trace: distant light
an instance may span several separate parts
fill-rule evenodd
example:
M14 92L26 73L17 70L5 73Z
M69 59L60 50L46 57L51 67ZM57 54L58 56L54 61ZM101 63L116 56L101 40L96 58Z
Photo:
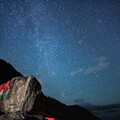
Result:
M55 118L51 118L45 117L45 119L50 120L55 120Z

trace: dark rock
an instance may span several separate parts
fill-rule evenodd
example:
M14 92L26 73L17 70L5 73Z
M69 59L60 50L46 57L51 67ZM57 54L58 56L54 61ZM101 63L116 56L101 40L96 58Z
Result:
M44 116L32 116L26 115L28 116L24 116L22 117L24 118L20 119L15 118L15 119L9 117L9 115L2 115L1 117L0 115L0 120L46 120L42 117Z
M96 116L92 115L89 111L77 105L67 106L64 104L63 104L60 102L52 98L48 97L47 97L42 93L38 95L35 101L34 108L31 112L28 113L30 114L37 115L41 115L57 118L61 120L99 120Z
M5 83L9 80L11 80L13 77L22 76L21 73L14 69L12 65L11 65L5 61L1 59L0 60L0 84Z

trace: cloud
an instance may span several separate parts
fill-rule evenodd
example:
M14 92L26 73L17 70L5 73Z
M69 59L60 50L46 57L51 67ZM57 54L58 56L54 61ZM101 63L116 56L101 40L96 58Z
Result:
M83 99L75 99L74 102L76 104L86 108L87 109L91 111L102 111L111 112L111 110L120 110L120 103L115 104L103 105L94 105L88 102L87 102Z
M104 111L105 110L109 110L109 111L113 109L117 109L115 110L120 109L120 104L110 104L108 105L93 105L93 110L100 110Z
M75 99L73 102L78 105L80 105L86 108L89 108L87 107L92 105L92 104L88 102L87 102L83 99Z
M97 72L108 67L110 63L111 62L106 62L106 57L102 57L95 59L99 62L98 63L96 66L92 67L89 68L85 70L85 74L88 74L92 73Z
M73 76L83 71L84 70L81 69L71 72L70 76L72 77Z
M84 108L85 108L97 116L102 120L119 120L120 118L120 103L115 104L101 105L95 105L85 101L84 99L75 99L74 102L76 104L83 107Z
M110 63L111 62L106 61L106 57L100 57L96 59L97 60L94 60L98 62L96 66L90 67L86 69L85 70L81 69L74 71L73 70L70 74L71 77L75 76L75 75L83 72L85 74L95 73L104 69L108 67Z

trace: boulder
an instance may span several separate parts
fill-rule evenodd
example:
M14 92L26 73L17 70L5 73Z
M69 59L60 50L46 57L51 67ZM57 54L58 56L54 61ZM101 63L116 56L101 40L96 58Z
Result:
M1 87L0 96L0 110L3 112L7 113L8 117L13 118L22 118L21 114L27 112L31 111L33 109L34 103L35 100L37 95L40 94L41 90L41 86L39 82L38 83L37 79L32 76L25 77L23 76L18 76L20 77L16 77L4 84L0 85L1 86L0 89Z

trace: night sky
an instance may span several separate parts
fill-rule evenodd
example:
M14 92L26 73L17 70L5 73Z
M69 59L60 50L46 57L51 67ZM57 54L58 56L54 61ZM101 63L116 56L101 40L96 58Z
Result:
M75 104L81 105L84 104L101 105L116 104L120 103L120 0L0 0L0 58L10 63L16 69L24 75L33 75L39 80L42 85L42 90L45 95L52 97L68 105Z

